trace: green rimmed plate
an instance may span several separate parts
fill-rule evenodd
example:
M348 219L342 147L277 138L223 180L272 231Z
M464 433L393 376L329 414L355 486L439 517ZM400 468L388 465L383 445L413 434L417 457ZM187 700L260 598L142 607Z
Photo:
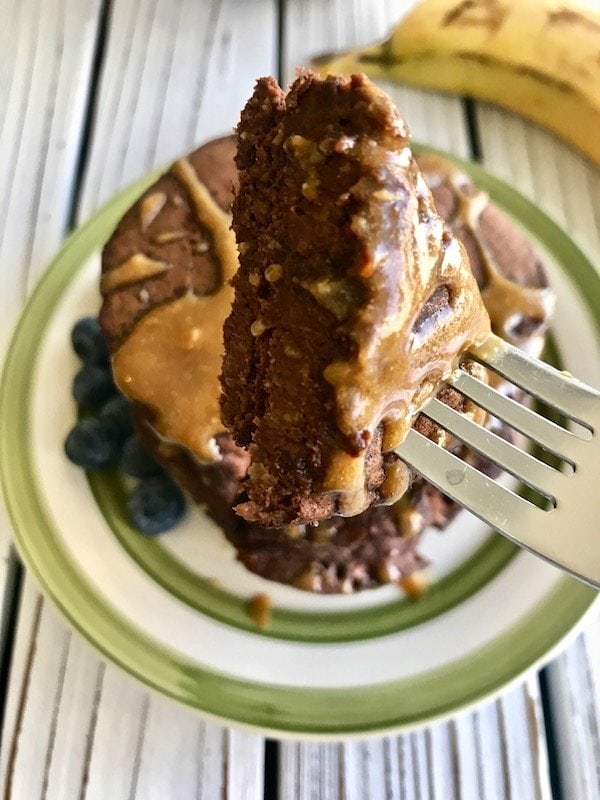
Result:
M9 351L0 394L0 464L6 500L22 557L63 613L104 655L153 688L205 713L282 735L337 736L387 731L424 723L464 707L499 690L552 653L590 608L596 594L494 535L467 514L461 514L444 535L429 534L424 545L435 566L433 591L422 601L413 605L389 586L352 597L321 597L274 585L244 571L218 529L197 509L191 510L183 526L159 541L143 539L129 529L122 515L121 488L113 475L101 475L89 481L63 457L62 442L75 414L68 390L77 363L69 350L68 331L77 317L97 310L98 250L124 211L153 176L114 199L73 236L57 256L26 307ZM522 197L475 166L464 167L525 229L547 255L559 300L554 336L562 366L593 384L600 384L600 322L600 280L593 268L563 232ZM273 624L265 634L254 629L242 610L246 597L265 590L276 600Z

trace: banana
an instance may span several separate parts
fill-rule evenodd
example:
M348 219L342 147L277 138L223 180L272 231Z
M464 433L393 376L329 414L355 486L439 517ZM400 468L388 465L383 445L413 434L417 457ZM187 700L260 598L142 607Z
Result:
M504 106L552 130L588 156L595 163L600 164L600 14L568 0L421 0L395 27L387 41L370 47L315 59L315 67L323 74L361 71L376 79L392 80L437 90L465 94Z

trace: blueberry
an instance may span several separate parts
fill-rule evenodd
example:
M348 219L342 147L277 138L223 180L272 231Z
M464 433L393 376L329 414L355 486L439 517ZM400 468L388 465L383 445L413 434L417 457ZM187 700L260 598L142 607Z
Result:
M133 434L133 422L131 414L131 404L123 395L118 394L107 401L101 409L99 418L103 424L108 428L112 428L116 437L123 441Z
M116 391L109 368L92 365L86 365L75 376L72 387L72 394L79 407L90 410L98 410Z
M125 442L121 459L119 466L122 471L128 475L137 478L145 478L156 475L162 471L162 467L157 463L148 449L141 441L134 436L132 436Z
M86 418L79 421L70 431L65 441L65 451L68 458L77 465L87 470L99 469L117 462L121 452L121 444L99 420L94 418Z
M85 364L107 365L109 362L109 355L107 346L96 317L86 317L79 320L72 329L71 336L72 345L76 353Z
M183 494L176 484L166 475L161 475L142 480L133 490L127 501L127 511L131 524L142 533L149 535L154 535L165 531L173 527L183 516L185 509L185 502Z

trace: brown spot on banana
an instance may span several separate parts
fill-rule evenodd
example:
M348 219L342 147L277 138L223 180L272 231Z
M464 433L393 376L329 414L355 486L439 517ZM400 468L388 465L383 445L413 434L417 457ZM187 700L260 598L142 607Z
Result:
M557 79L533 67L523 65L506 63L505 61L479 53L461 52L456 52L455 57L465 60L472 61L489 66L496 66L505 71L507 70L519 75L528 76L545 85L553 87L561 92L570 93L576 91L575 87L566 81Z
M586 28L595 32L600 32L600 22L580 12L570 9L564 8L557 11L547 13L548 25L559 25L563 24L572 25L576 25Z
M464 0L444 14L442 21L443 28L455 24L467 26L479 26L488 28L491 33L495 33L502 25L508 12L507 7L497 0Z
M575 92L576 88L566 81L557 79L539 70L525 65L511 64L497 58L481 53L475 53L464 51L453 53L453 57L491 67L495 66L505 71L510 71L516 74L528 76L547 86L551 86L565 93ZM380 56L373 54L358 55L357 62L366 64L374 63L388 67L405 64L410 61L427 61L438 56L435 51L425 51L402 58L393 55L390 47L385 48L387 42L383 42Z
M377 51L357 52L357 62L367 64L372 63L381 65L383 67L406 62L407 58L399 58L394 55L391 38L383 41ZM419 58L436 55L433 51L430 53L425 53L419 54ZM313 60L315 64L318 61ZM412 56L407 57L412 59Z

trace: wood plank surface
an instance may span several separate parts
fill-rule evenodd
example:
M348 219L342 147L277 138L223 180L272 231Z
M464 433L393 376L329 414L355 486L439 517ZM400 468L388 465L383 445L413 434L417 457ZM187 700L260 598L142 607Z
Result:
M279 4L274 0L3 0L0 4L0 144L5 169L0 172L0 356L26 294L60 242L71 217L82 220L129 181L233 126L257 75L277 72L278 6L281 10L282 72L286 81L314 53L370 42L383 35L413 0L295 0ZM196 715L146 691L96 655L42 599L28 576L21 595L0 755L0 796L8 800L83 800L254 799L263 796L263 738L202 722ZM538 679L534 676L495 702L419 732L376 740L322 745L287 742L279 745L279 798L338 800L545 800L551 797L547 744ZM600 176L597 169L548 134L499 109L479 105L476 115L484 165L534 199L567 230L593 260L600 265ZM596 618L585 633L547 672L555 755L564 799L600 800L600 621ZM465 156L471 147L462 100L390 85L389 91L409 120L414 138ZM6 595L9 530L0 510L0 603ZM88 114L88 98L98 55L98 92ZM89 139L84 136L86 119L90 122Z
M0 149L3 158L0 173L0 365L11 333L28 291L63 239L71 210L72 187L76 174L80 142L86 114L86 103L101 11L100 0L7 0L0 4ZM0 662L3 663L3 645L9 629L17 565L10 543L9 522L0 496Z
M70 632L51 606L41 600L28 577L21 604L6 712L5 732L0 762L0 795L15 800L50 798L97 800L192 798L208 800L224 796L252 800L263 795L263 738L205 723L195 714L147 691L103 661L75 634ZM198 4L195 0L114 0L110 7L88 151L84 154L85 178L76 199L78 220L84 218L131 180L191 149L196 143L232 129L256 76L276 71L276 4L270 0L215 0ZM61 49L61 29L48 25L44 48L38 43L37 16L30 7L29 28L22 33L21 48L53 52ZM37 200L41 215L54 213L49 195ZM36 100L35 88L29 90L28 109ZM78 140L69 143L71 153L78 153ZM63 233L61 229L51 247L55 250ZM42 143L36 142L36 151L43 151ZM17 308L17 298L6 300Z
M376 740L324 745L315 744L285 743L281 745L280 800L311 800L318 797L324 800L420 800L503 800L508 797L523 800L545 800L551 797L548 779L543 727L539 710L537 681L532 680L508 694L502 700L488 705L473 713L461 715L448 723L435 725L419 732Z

